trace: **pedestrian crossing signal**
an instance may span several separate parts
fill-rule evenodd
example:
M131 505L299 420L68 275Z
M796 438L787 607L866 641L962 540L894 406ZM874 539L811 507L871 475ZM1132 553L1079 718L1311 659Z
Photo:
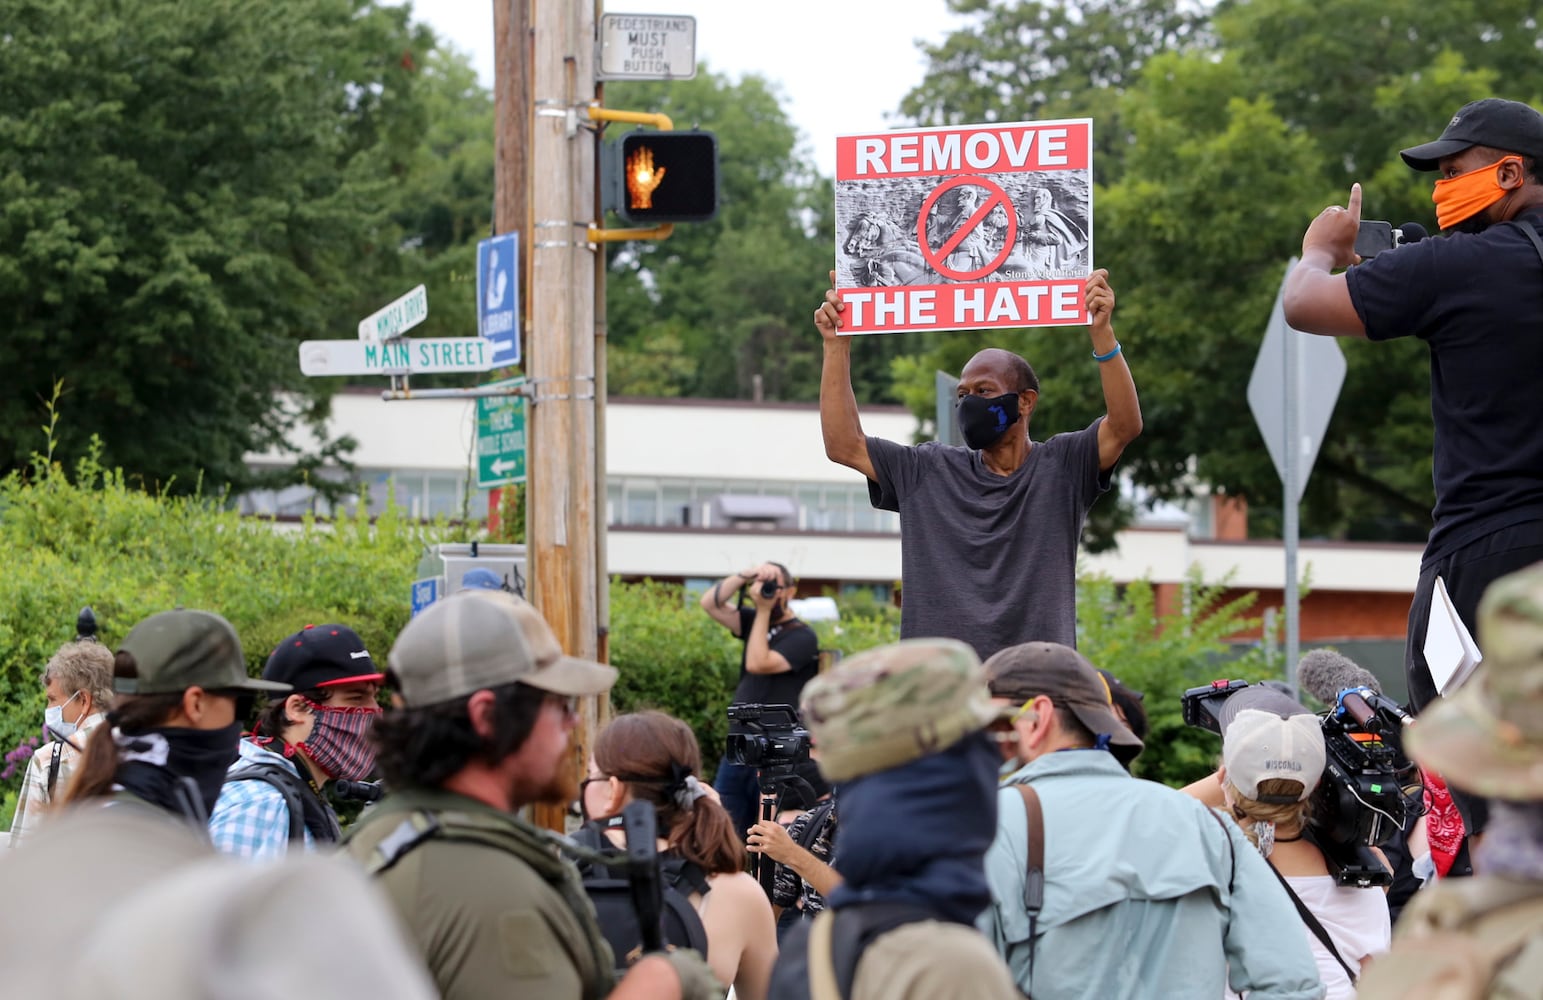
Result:
M679 222L705 222L715 217L718 206L718 158L716 136L711 132L638 130L623 135L608 158L607 171L617 213L630 224L645 225Z

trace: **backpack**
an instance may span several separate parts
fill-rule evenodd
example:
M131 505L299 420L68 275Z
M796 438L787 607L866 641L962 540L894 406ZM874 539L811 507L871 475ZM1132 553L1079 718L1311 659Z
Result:
M335 815L305 784L299 777L278 763L252 762L228 774L226 782L255 780L265 782L277 790L284 800L289 818L289 843L303 843L306 829L310 830L313 840L318 844L336 843L341 837L341 831Z
M612 948L619 976L643 955L643 942L630 884L623 869L582 861L578 865L584 890L594 907L601 932ZM708 950L706 929L688 897L693 892L705 894L710 890L706 874L700 867L671 852L659 855L662 890L662 923L665 947L693 949L706 958ZM605 823L588 823L571 835L572 842L592 851L613 853L617 850L604 835Z

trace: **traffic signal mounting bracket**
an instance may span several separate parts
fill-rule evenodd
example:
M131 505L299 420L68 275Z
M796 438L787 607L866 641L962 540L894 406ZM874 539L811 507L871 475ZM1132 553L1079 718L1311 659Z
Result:
M590 242L599 243L639 240L663 240L671 235L674 227L672 223L664 223L654 227L609 229L590 225L587 235ZM661 130L673 130L673 120L665 114L607 109L596 105L590 105L585 109L588 119L595 121L617 122L652 125Z
M628 131L600 148L600 216L613 211L633 228L607 230L599 225L588 228L592 242L666 238L672 232L671 223L709 221L717 215L719 200L718 147L714 133L693 129L675 131L671 119L662 113L614 110L591 105L582 110L590 120L623 122L655 127Z

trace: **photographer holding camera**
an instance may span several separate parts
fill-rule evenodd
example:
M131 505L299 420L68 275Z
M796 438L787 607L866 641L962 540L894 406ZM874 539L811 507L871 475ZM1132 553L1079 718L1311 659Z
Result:
M1320 719L1287 695L1263 686L1249 686L1229 697L1219 712L1223 737L1223 764L1218 777L1228 811L1280 879L1302 919L1328 1000L1352 1000L1357 979L1371 957L1389 949L1391 930L1389 910L1383 892L1337 884L1322 850L1307 833L1307 814L1310 800L1323 777L1328 757Z
M728 575L703 594L700 604L705 612L743 641L740 678L731 704L797 705L804 686L818 671L818 635L791 612L789 604L796 594L796 584L790 571L780 563L766 562L748 571ZM760 792L755 768L734 763L725 756L720 762L714 783L723 805L734 821L736 831L742 838L759 817ZM730 596L738 593L738 602L730 605ZM753 607L743 607L747 595Z

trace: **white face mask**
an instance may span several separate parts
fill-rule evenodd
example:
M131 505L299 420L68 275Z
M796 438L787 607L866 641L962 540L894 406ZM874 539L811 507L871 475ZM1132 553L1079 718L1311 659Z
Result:
M78 691L60 705L45 708L45 724L48 729L50 738L56 736L66 738L73 736L78 729L79 719L74 722L64 722L62 709L82 693Z

